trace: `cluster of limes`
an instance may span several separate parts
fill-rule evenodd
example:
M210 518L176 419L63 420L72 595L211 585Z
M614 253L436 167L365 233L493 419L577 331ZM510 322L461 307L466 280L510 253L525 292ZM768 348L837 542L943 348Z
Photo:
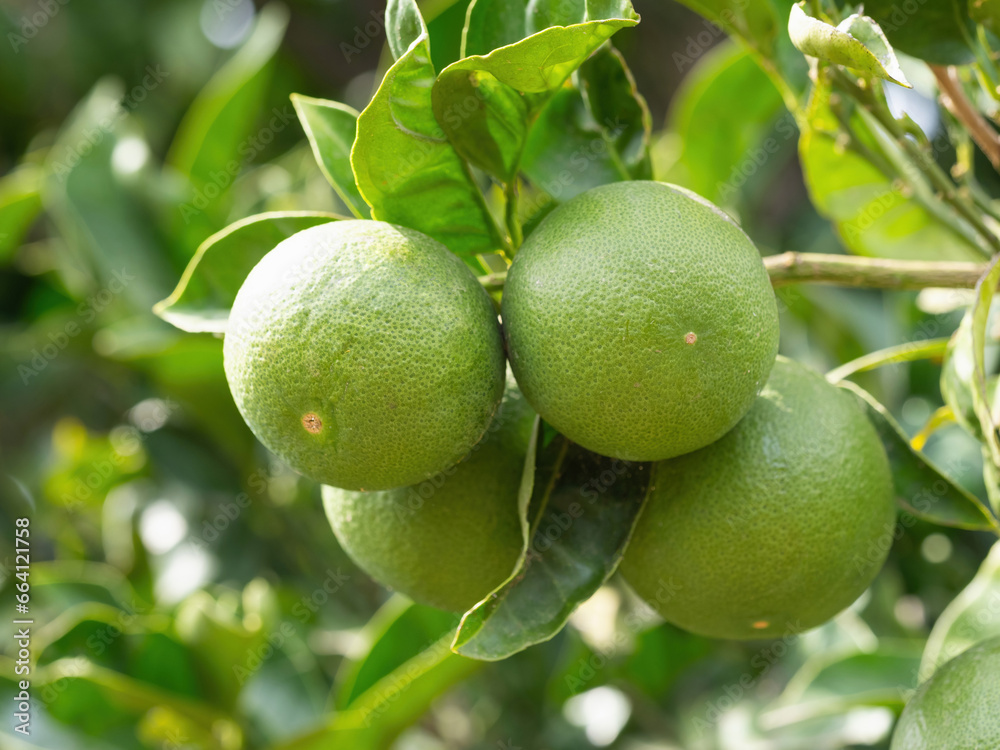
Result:
M776 300L758 251L736 223L719 209L680 187L638 180L595 188L559 206L527 237L508 271L499 318L493 302L468 267L439 243L417 232L377 221L339 221L307 229L282 242L255 267L235 299L225 339L225 368L237 406L259 439L295 469L323 483L326 510L342 547L373 577L417 600L452 610L468 609L511 575L525 540L516 500L536 412L557 431L592 452L629 461L656 461L652 490L620 569L633 588L668 620L699 634L738 639L784 635L817 626L851 604L867 587L885 560L894 520L892 479L882 442L851 396L804 367L779 356Z

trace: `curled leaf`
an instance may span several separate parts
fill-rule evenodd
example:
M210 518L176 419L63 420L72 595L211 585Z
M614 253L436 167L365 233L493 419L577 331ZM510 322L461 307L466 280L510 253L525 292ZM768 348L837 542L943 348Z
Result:
M807 15L800 4L792 6L788 27L789 35L793 43L803 54L846 67L911 88L900 67L897 59L882 30L873 19L855 13L836 27Z

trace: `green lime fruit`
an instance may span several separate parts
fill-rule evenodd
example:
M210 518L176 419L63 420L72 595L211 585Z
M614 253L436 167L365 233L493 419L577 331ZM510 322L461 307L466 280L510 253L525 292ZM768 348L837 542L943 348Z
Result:
M1000 747L1000 637L978 643L941 666L917 691L909 700L895 728L890 750L995 750Z
M818 626L851 604L862 594L883 565L894 537L894 489L887 455L875 430L851 394L828 383L821 375L780 356L762 393L743 420L720 440L695 452L657 464L652 490L620 569L631 587L669 622L703 636L736 639L782 637Z
M500 410L484 439L464 461L416 486L380 492L357 493L324 486L323 499L326 512L336 536L344 550L371 577L421 603L452 611L466 611L509 577L524 546L517 504L523 466L535 416L511 378Z
M503 292L502 315L511 366L528 400L545 420L572 440L595 453L627 460L661 460L696 450L722 437L748 411L770 372L778 349L777 307L770 281L755 246L732 219L707 201L679 187L650 181L632 181L597 187L556 208L525 241L509 271Z
M483 435L503 395L504 353L497 315L490 299L470 270L441 244L419 232L381 222L353 220L332 222L298 232L271 251L252 270L235 298L224 339L225 370L237 408L260 441L297 471L323 483L355 490L385 489L415 484L460 460Z

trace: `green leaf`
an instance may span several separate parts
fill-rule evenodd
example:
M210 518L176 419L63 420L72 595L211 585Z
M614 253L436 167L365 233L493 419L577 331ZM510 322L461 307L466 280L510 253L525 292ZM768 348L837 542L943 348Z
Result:
M291 105L262 114L261 110L275 64L276 55L288 24L288 10L282 5L272 2L259 12L252 35L205 85L183 117L166 158L167 165L189 181L189 198L178 206L172 230L176 254L186 259L194 248L228 219L232 185L246 165L259 157L266 134L272 138L294 119Z
M826 377L830 382L835 383L841 381L854 374L869 371L887 365L943 357L948 347L949 338L939 338L907 343L872 352L842 365L829 372Z
M430 59L428 41L424 35L390 68L371 102L358 118L358 134L350 157L359 191L372 208L373 218L413 228L438 240L469 263L473 255L495 251L504 245L499 230L465 164L448 141L434 117L431 99L435 75Z
M761 723L770 729L819 718L842 715L853 708L883 706L901 709L905 702L903 690L916 689L922 642L888 641L883 640L875 651L864 653L819 651L810 656L793 676L773 707L761 715Z
M651 116L645 100L639 92L634 78L620 52L609 43L602 46L582 64L577 73L577 82L592 118L598 124L609 147L609 152L623 164L632 179L649 179L652 172L649 151L652 124Z
M131 124L121 104L124 92L120 83L106 79L99 82L71 116L48 153L42 196L46 212L53 220L71 255L66 264L76 272L86 269L91 277L86 280L92 291L99 289L112 293L112 299L125 300L136 310L147 310L169 290L174 274L167 260L159 238L153 230L154 219L133 185L126 184L113 166L112 157L123 128Z
M855 14L849 17L836 27L806 15L801 4L792 6L788 26L789 35L793 43L803 54L859 71L866 74L894 82L906 87L911 87L900 68L894 53L878 25L872 19Z
M370 645L362 656L345 662L338 671L334 705L339 710L345 709L382 679L438 641L454 633L460 618L453 613L414 603L400 595L395 595L386 602L366 625L363 636Z
M815 86L808 110L807 123L800 136L799 153L810 196L818 211L833 221L846 247L856 254L885 258L924 260L982 260L982 253L968 236L957 232L930 208L940 206L940 202L919 176L913 175L913 189L897 180L891 179L863 153L844 145L839 139L841 125L830 106L831 91L828 80L824 78ZM857 118L851 122L866 139L864 144L856 144L885 159L896 158L893 144L876 123L865 117L865 110L860 110L849 116Z
M450 75L460 70L476 70L488 72L498 80L520 92L545 93L558 89L566 80L589 56L618 30L637 25L639 18L628 0L588 3L586 21L572 25L547 28L511 45L494 50L485 55L474 55L458 61L447 67L442 73Z
M5 175L0 181L0 261L7 259L18 247L26 234L42 210L41 188L43 183L43 170L38 165L26 164Z
M937 668L979 642L989 638L1000 636L1000 617L997 612L1000 599L1000 542L994 544L990 552L972 581L944 610L933 627L927 642L920 668L920 678L922 682L932 675Z
M291 99L320 169L345 205L357 218L370 218L370 210L358 190L350 162L350 154L356 137L358 113L352 108L341 103L292 94Z
M388 0L385 15L385 28L388 43L394 59L398 61L421 35L427 35L427 28L415 0Z
M785 111L781 95L751 54L734 42L724 42L707 53L685 79L671 106L670 128L680 139L680 153L664 179L685 186L713 202L733 204L743 184L797 135L794 117ZM740 101L740 117L731 117L733 104Z
M260 12L255 28L248 40L203 89L182 120L170 149L167 160L177 171L189 177L196 188L209 183L215 174L225 173L231 161L244 159L239 147L252 132L269 79L274 57L284 35L288 20L288 11L281 5L272 2Z
M768 0L679 0L685 5L730 33L739 37L754 50L766 57L772 57L779 30L778 18L772 5Z
M975 28L967 14L966 0L927 0L913 4L901 3L897 0L867 0L864 5L865 13L876 21L884 31L893 47L909 55L937 65L962 65L974 62L975 54L969 42L975 38Z
M189 332L224 333L230 310L239 288L255 265L280 242L300 231L316 225L343 218L336 215L322 212L272 212L249 217L233 224L211 236L201 244L186 268L177 286L171 295L154 306L153 311L162 318L176 327Z
M897 500L907 511L920 518L939 525L1000 533L1000 526L980 500L954 483L921 453L913 449L905 433L888 411L868 393L848 380L837 384L854 395L878 433L888 456L892 471Z
M522 170L532 182L558 201L563 201L599 185L632 179L647 179L652 176L649 156L650 118L644 99L638 94L631 74L617 50L606 44L585 61L576 74L574 87L565 86L557 92L539 115L530 132L522 159Z
M277 746L273 750L326 750L343 747L353 750L384 750L403 730L422 716L436 699L450 688L482 668L482 663L453 654L448 647L451 637L449 633L397 667L355 698L348 707L334 712L326 725Z
M1000 1L996 0L969 0L968 8L970 18L976 23L984 26L995 34L1000 33Z
M993 465L1000 467L1000 435L998 435L997 422L993 415L988 392L985 361L985 350L990 308L997 286L1000 281L1000 255L996 255L987 270L977 283L974 302L969 312L971 319L971 340L973 368L971 390L973 409L979 422L981 432Z
M651 464L634 463L597 456L558 437L543 454L533 499L540 507L530 545L511 578L464 616L452 648L458 653L487 661L499 660L553 637L565 624L572 611L595 592L614 572L629 540L651 485Z
M981 426L977 418L973 401L975 366L975 358L973 354L972 316L971 309L963 317L961 322L949 341L941 373L940 389L945 402L951 408L956 420L971 434L979 440L983 440Z
M506 184L517 174L532 112L532 103L517 91L499 81L487 71L460 70L449 73L444 71L435 84L432 93L432 104L435 117L452 145L462 158Z
M509 45L519 41L528 35L526 28L526 19L528 0L473 0L469 7L462 39L461 58L477 55L485 55L497 48Z

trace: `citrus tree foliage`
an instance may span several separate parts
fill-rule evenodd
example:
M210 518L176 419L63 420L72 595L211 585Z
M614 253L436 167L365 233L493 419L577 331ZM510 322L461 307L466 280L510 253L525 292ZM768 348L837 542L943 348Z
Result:
M155 199L121 180L113 164L133 135L120 111L123 91L113 79L99 83L45 148L0 179L0 258L9 258L42 214L74 253L69 287L121 288L126 322L95 341L112 357L161 380L165 389L207 417L199 428L250 456L249 440L235 425L223 382L207 388L176 365L182 360L201 372L222 372L217 342L207 336L175 337L165 324L154 333L170 341L154 353L133 344L128 316L153 308L163 320L186 333L223 335L236 292L255 263L278 242L302 229L350 217L396 222L436 238L464 261L496 295L509 260L547 211L587 189L612 182L653 178L679 182L734 212L794 140L811 203L836 231L842 251L873 259L981 262L983 274L971 297L954 300L960 319L947 346L916 346L912 357L870 355L850 376L894 362L940 358L943 406L913 435L866 388L842 381L872 422L890 459L903 530L919 523L997 535L1000 506L1000 459L991 306L1000 275L997 209L988 194L990 146L960 109L944 113L932 129L893 104L893 92L909 86L933 97L944 84L976 103L996 95L998 21L990 3L875 1L858 8L826 1L792 4L784 0L682 0L732 37L700 59L675 100L665 133L653 135L650 111L612 37L641 23L629 0L568 0L558 3L474 0L465 9L455 60L438 51L435 28L413 0L390 0L384 19L388 47L384 77L362 111L303 91L269 117L274 134L298 124L332 197L321 206L287 209L248 199L236 179L247 156L259 153L252 126L271 78L288 15L274 4L258 14L252 34L195 98L169 148ZM393 597L365 627L361 644L338 666L332 699L303 676L312 667L301 625L317 612L311 601L282 602L263 578L237 590L188 594L169 619L147 604L154 592L136 589L110 564L46 563L34 575L60 593L61 617L37 640L37 689L47 689L46 709L63 723L85 722L91 735L139 724L146 744L185 741L200 747L382 748L413 724L443 693L499 660L555 637L615 572L650 490L651 465L595 457L537 423L521 477L522 554L509 579L464 615L453 616ZM909 635L883 638L839 622L823 632L836 647L813 657L801 650L779 696L757 710L761 733L793 742L811 737L808 725L861 708L902 708L904 696L943 662L995 633L996 548L963 593L948 606L926 645ZM563 699L599 679L624 679L660 696L713 648L705 640L638 619L626 623L633 656L606 668L605 652L566 629L567 661L552 692ZM47 492L70 506L88 508L96 525L117 522L89 498L68 495L74 468L122 455L107 486L142 475L142 462L157 449L155 438L128 453L77 425L64 423L52 443L70 468L54 472ZM957 423L982 457L981 477L956 476L922 451L932 433ZM780 641L754 654L756 672L737 678L740 698L795 647ZM796 303L839 323L851 312L818 294ZM287 694L278 709L251 693L255 678L283 685ZM108 561L148 567L138 544L106 549ZM254 472L246 483L272 493L287 475ZM720 712L710 706L686 732L715 732ZM252 713L293 718L281 729L244 720ZM40 364L22 364L17 374L28 383L49 365L40 353ZM329 569L321 590L336 593L344 583ZM105 641L97 658L82 658L83 645ZM84 153L77 146L94 130L104 135ZM281 167L298 176L302 162L290 157ZM82 605L84 586L102 601ZM211 520L205 539L229 524ZM224 515L236 519L251 500ZM153 674L148 663L171 665Z

